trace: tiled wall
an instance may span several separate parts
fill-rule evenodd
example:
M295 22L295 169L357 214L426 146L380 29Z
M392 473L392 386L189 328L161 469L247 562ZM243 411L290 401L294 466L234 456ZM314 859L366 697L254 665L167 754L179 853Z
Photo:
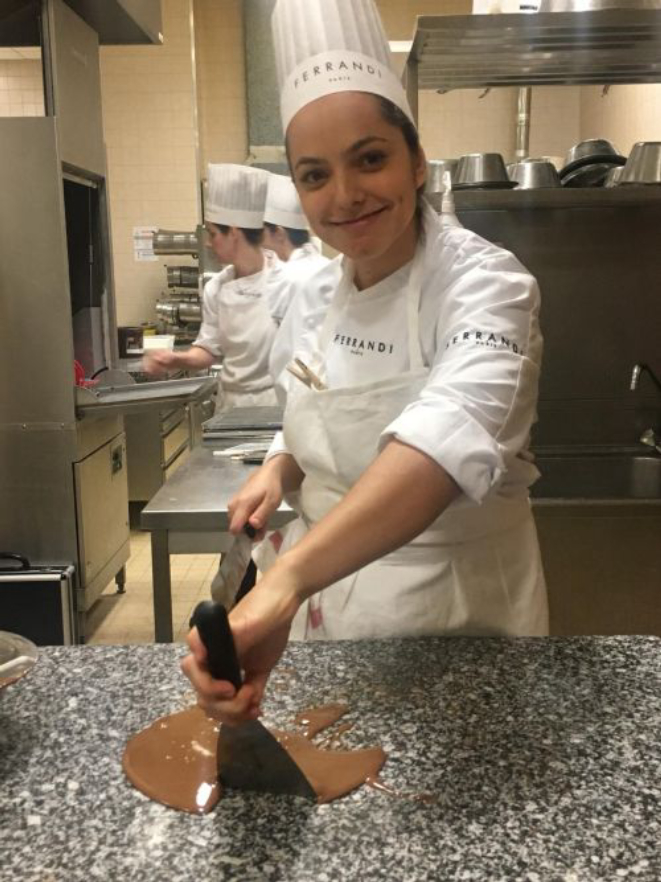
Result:
M135 226L155 226L167 229L193 230L198 222L198 187L197 132L194 65L193 61L192 0L162 0L164 42L162 46L131 46L101 47L101 73L104 131L107 149L116 299L118 324L129 325L155 319L154 303L166 285L165 264L185 264L191 261L187 257L161 258L154 262L137 262L134 258L132 233Z
M612 86L606 95L602 96L602 89L598 87L583 87L581 91L581 138L604 137L612 141L623 154L627 155L633 144L638 141L661 141L661 84L628 86L624 85Z
M18 59L14 60L0 60L0 116L39 116L44 115L44 103L42 69L40 60Z
M201 165L204 175L208 162L223 162L244 163L248 153L245 70L244 65L244 40L241 7L241 0L194 0L195 36Z

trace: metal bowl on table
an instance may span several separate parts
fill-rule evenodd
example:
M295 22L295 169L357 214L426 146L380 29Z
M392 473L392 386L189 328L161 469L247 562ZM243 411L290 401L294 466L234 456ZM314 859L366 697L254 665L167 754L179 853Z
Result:
M518 186L516 182L509 179L502 155L498 153L476 153L462 156L459 160L454 179L454 189L506 189Z
M623 169L618 184L623 185L646 185L661 184L661 142L638 142L633 147L629 157Z
M603 139L589 139L578 143L569 150L565 158L565 164L559 172L561 179L586 166L598 164L615 165L624 165L626 161L625 157L621 155L610 141Z
M456 170L459 160L457 159L440 159L436 160L429 160L427 163L427 178L425 188L426 193L430 194L437 193L442 193L445 191L444 182L444 173L448 170L452 183L454 184Z
M533 159L512 164L508 166L509 175L512 181L516 181L521 189L530 189L560 187L562 183L553 163L546 161Z

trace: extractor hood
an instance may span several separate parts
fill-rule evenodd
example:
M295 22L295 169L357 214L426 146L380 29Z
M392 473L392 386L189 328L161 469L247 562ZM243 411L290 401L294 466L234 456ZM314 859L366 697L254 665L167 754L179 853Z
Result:
M65 0L68 6L97 33L101 45L126 45L162 44L161 0ZM3 0L0 4L0 47L36 46L41 42L38 23L41 9L40 0Z

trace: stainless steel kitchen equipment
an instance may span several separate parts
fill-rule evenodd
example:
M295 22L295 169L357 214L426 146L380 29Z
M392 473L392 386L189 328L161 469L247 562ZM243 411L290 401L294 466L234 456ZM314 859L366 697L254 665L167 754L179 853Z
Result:
M613 187L618 185L621 177L624 166L616 166L611 168L606 175L603 184L604 187Z
M502 155L498 153L476 153L460 156L456 170L452 189L507 189L517 187L517 182L511 181L508 175Z
M618 184L625 185L640 185L661 184L661 142L639 142L634 145L618 180Z
M199 268L194 266L184 266L167 266L167 279L168 287L173 288L181 287L182 288L190 288L197 291L199 284Z
M504 86L562 85L636 83L653 83L661 80L661 13L656 2L652 8L639 8L633 2L624 8L598 10L590 12L540 12L536 14L464 15L418 16L412 48L406 63L405 76L409 102L416 116L419 89L447 90L463 88L483 89Z
M507 170L510 178L518 183L520 190L555 187L561 187L561 182L559 176L553 164L547 161L530 159L524 162L514 163L508 166Z
M626 158L618 152L611 142L604 139L587 139L573 146L567 153L564 166L560 171L561 178L587 165L601 164L612 165L624 165Z
M176 231L172 231L160 229L153 234L153 249L155 254L160 255L197 255L199 248L198 238L196 232Z
M5 547L18 549L36 567L73 565L79 638L85 638L84 618L87 610L114 576L121 585L129 553L128 510L123 424L120 412L87 414L77 411L77 392L74 383L74 360L81 364L87 377L117 362L118 356L100 93L99 34L80 16L62 0L47 0L42 4L16 4L31 12L42 40L46 105L45 117L0 118L1 161L0 166L0 287L3 305L3 325L11 328L0 351L0 447L4 457L0 473L0 531ZM122 32L121 20L135 4L108 3L102 31L105 39ZM133 38L146 27L160 34L160 11L150 2L141 8L142 22L132 30ZM150 20L150 8L159 14Z
M560 180L563 187L571 188L582 187L598 187L605 186L608 176L613 168L612 165L604 163L590 163L577 168L567 174L561 174Z
M454 184L454 180L459 160L457 159L440 159L436 160L428 160L427 165L427 178L424 191L428 194L441 194L445 191L444 178L444 174L447 170L450 174L450 179Z

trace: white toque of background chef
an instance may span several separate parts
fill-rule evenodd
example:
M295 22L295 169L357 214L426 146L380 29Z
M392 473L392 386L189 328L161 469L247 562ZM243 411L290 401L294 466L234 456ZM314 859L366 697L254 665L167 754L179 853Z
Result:
M269 173L256 168L231 164L209 164L204 218L210 246L221 262L228 265L208 281L203 292L203 319L197 339L186 352L154 352L145 358L145 369L156 376L176 369L203 370L223 358L216 411L223 411L235 406L268 405L276 402L268 361L277 326L270 314L265 292L269 277L279 266L278 256L262 247L264 214Z
M326 265L328 259L324 257L310 235L308 222L303 212L295 187L290 178L283 175L270 174L264 216L264 247L274 251L282 263L277 272L272 273L269 278L267 295L271 314L278 325L282 323L294 293L296 283L304 283L312 273Z
M300 518L261 542L253 554L264 575L231 612L230 621L246 680L240 691L209 677L197 631L188 635L192 653L182 663L208 713L230 722L257 715L267 678L289 639L345 639L443 634L544 635L548 629L546 592L528 490L538 474L527 448L535 415L542 346L538 323L539 292L535 281L513 255L458 225L443 225L423 198L426 162L402 87L390 65L388 43L373 0L278 0L273 15L274 42L289 163L301 203L314 232L342 255L317 272L291 303L302 332L294 342L283 429L265 463L230 503L231 530L238 533L247 521L263 533L270 514L285 496Z

